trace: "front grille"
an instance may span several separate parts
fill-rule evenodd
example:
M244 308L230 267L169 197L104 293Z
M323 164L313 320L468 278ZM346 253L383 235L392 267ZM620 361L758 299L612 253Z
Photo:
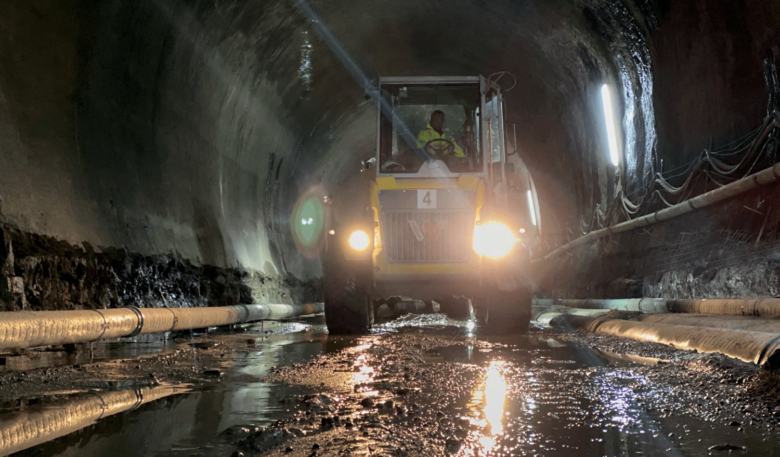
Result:
M462 263L468 260L471 252L475 213L473 209L451 209L443 210L383 210L381 214L382 218L382 236L383 246L388 262L393 263Z

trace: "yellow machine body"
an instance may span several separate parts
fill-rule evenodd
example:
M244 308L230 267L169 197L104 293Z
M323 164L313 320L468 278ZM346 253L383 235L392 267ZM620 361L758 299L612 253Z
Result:
M485 181L478 176L464 175L457 178L411 178L377 177L371 185L371 208L373 212L374 224L374 247L372 255L375 282L412 280L419 278L434 280L439 278L443 280L460 277L474 277L481 267L481 257L472 250L469 259L462 263L392 263L388 262L383 243L383 229L379 196L380 191L395 190L416 192L417 190L432 189L440 190L459 189L474 191L476 196L476 207L474 225L479 222L481 212L485 202ZM472 231L469 235L469 240L473 235L473 226Z

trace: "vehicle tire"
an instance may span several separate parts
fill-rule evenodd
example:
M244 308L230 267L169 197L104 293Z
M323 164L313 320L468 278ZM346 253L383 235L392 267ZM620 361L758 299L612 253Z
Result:
M362 334L367 333L372 323L372 315L370 311L373 307L370 303L368 295L367 281L358 273L360 269L351 265L343 259L326 258L323 264L323 284L326 324L330 334Z
M453 319L461 320L465 320L471 317L470 299L464 298L447 297L436 301L440 304L440 312Z
M521 288L515 291L503 291L495 290L488 293L485 314L485 325L488 333L498 335L519 334L523 334L527 333L530 322L531 314L531 302L532 298L529 290L525 288Z

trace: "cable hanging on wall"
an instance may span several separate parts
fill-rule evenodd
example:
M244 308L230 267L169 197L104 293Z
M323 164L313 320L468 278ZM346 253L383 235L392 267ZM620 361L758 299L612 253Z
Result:
M668 172L684 171L667 177L658 172L649 187L627 194L621 190L605 210L599 205L593 213L590 221L581 221L581 231L583 235L595 230L611 226L624 221L634 219L683 202L693 197L743 178L758 170L772 165L778 162L777 151L780 147L780 139L776 133L776 129L780 129L780 112L776 111L767 117L763 125L738 140L721 148L703 150L696 160ZM670 180L686 175L686 180L679 186L673 185ZM644 195L635 202L629 198L643 191Z

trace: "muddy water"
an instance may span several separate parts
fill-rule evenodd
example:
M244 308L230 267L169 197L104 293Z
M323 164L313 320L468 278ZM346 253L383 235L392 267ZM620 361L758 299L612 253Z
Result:
M535 330L525 337L488 338L463 323L433 316L406 317L380 327L371 335L357 338L329 337L321 321L288 326L284 332L271 334L255 326L246 334L258 342L251 350L236 352L221 362L219 379L99 420L84 428L25 451L18 455L84 456L89 455L138 456L229 456L237 449L242 438L254 436L261 427L302 428L308 435L301 440L313 440L323 445L317 455L335 455L348 448L338 448L338 439L351 444L364 439L366 452L383 443L400 450L414 439L427 443L426 451L406 455L584 455L780 455L777 421L758 420L756 416L725 418L712 415L724 407L713 399L715 384L678 382L689 378L684 368L666 360L599 351L550 331ZM295 364L293 379L305 379L316 368L317 383L262 382L267 373ZM319 390L331 396L338 410L302 411L301 402ZM352 417L355 428L320 429L321 414ZM373 397L375 405L393 399L396 408L362 408L363 397ZM319 380L339 379L345 378L348 395L338 386L320 386ZM293 441L290 447L309 455L312 444ZM709 450L717 445L731 445L734 451ZM370 438L364 430L381 433ZM123 348L118 352L146 349ZM167 350L163 344L153 350Z
M706 388L681 395L679 387L652 383L636 369L641 365L654 365L659 361L645 357L635 358L601 353L576 344L565 344L551 338L525 337L492 341L492 347L481 349L475 346L454 345L429 352L425 358L428 363L476 364L485 368L483 378L471 394L449 408L452 414L469 420L471 428L458 455L545 455L552 456L583 455L674 455L696 456L703 455L780 455L780 436L771 424L755 424L743 427L703 420L693 415L673 414L687 408L686 400L704 409L714 407L705 403ZM731 453L710 448L720 445L732 447Z
M326 333L323 323L319 320L305 324L292 324L292 332L268 335L258 326L248 329L246 337L257 337L257 345L252 351L239 353L219 367L223 374L219 381L203 386L194 387L190 392L166 397L132 410L99 420L94 425L14 455L57 456L165 456L228 455L232 453L231 443L237 435L250 430L252 426L263 427L288 416L290 406L279 403L279 399L302 393L301 389L258 381L273 367L305 362L325 349ZM122 354L136 350L146 353L145 349L135 349L124 347ZM155 349L165 350L158 344ZM129 347L137 343L124 343Z
M66 350L61 348L54 349L48 348L41 350L30 350L22 354L8 354L0 355L0 372L13 371L24 371L49 367L67 366L143 356L164 353L174 349L177 345L174 341L156 336L147 336L141 341L126 343L114 341L100 341L92 343L74 345Z

